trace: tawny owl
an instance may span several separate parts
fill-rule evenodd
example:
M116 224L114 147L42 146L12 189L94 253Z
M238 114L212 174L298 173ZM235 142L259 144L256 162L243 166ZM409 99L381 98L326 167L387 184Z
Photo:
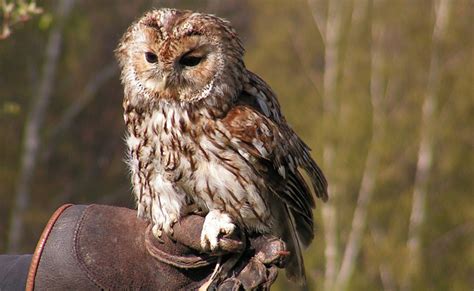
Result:
M236 225L250 233L270 233L284 239L290 252L287 273L291 280L304 281L304 267L300 251L313 240L313 217L314 199L299 170L304 169L310 177L316 196L327 200L327 183L321 171L310 155L310 150L289 126L281 112L275 94L264 81L245 67L243 60L244 49L235 31L227 21L212 15L169 9L159 9L147 13L126 31L116 51L121 69L121 79L124 86L124 117L128 132L129 163L139 216L152 221L155 236L172 232L172 225L183 216L188 205L196 205L207 214L201 236L201 244L210 251L219 247L219 235L231 233Z

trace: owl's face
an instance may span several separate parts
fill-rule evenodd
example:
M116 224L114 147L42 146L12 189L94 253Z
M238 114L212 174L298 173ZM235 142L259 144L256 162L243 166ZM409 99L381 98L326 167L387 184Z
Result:
M237 35L228 22L211 15L168 9L153 10L146 14L138 21L132 25L124 36L116 52L120 64L122 68L122 81L125 86L125 92L138 98L135 102L143 102L159 100L174 100L183 103L192 103L215 95L224 96L235 96L239 90L240 76L244 67L242 60L243 49Z

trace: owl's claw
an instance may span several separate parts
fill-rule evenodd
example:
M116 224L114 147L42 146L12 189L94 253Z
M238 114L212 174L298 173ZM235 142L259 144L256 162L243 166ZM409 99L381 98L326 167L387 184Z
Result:
M220 249L220 245L219 243L221 235L229 235L233 233L236 227L233 223L229 215L218 210L212 210L206 215L201 234L201 247L205 250L209 250L213 252Z
M174 235L174 228L173 230L174 225L179 221L176 219L175 219L170 223L169 228L167 232L169 238L174 242L176 242L177 241Z
M164 243L163 239L161 238L163 233L163 229L162 226L158 225L154 225L152 229L152 232L154 236L160 243Z

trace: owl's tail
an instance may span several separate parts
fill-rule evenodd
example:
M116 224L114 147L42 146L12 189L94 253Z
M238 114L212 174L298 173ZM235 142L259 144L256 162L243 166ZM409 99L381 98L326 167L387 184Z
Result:
M302 254L303 248L308 245L312 238L302 237L301 235L305 236L304 233L301 233L301 225L299 226L297 221L298 215L292 209L285 205L284 208L284 212L286 212L287 219L284 220L283 228L281 228L282 234L281 232L282 237L286 238L285 243L286 241L287 248L290 253L288 262L286 268L286 274L289 279L299 285L304 286L306 285L306 280L305 269Z

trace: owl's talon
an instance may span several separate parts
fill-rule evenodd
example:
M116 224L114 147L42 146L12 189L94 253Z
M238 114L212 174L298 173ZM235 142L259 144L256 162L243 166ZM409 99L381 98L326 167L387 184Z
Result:
M212 252L219 250L220 246L219 241L222 234L229 235L234 232L235 228L235 224L233 224L231 219L229 215L218 210L212 210L206 215L201 234L201 247L205 250L209 250Z
M160 243L164 243L163 239L161 238L163 233L162 228L162 226L156 225L154 225L152 229L152 232L154 236Z
M174 231L175 230L171 229L170 230L167 234L169 239L175 243L177 242L177 241L174 235Z
M174 220L170 225L170 227L168 233L167 233L169 238L174 242L176 242L177 241L175 237L174 236L174 230L173 228L174 226L177 222L177 220Z

